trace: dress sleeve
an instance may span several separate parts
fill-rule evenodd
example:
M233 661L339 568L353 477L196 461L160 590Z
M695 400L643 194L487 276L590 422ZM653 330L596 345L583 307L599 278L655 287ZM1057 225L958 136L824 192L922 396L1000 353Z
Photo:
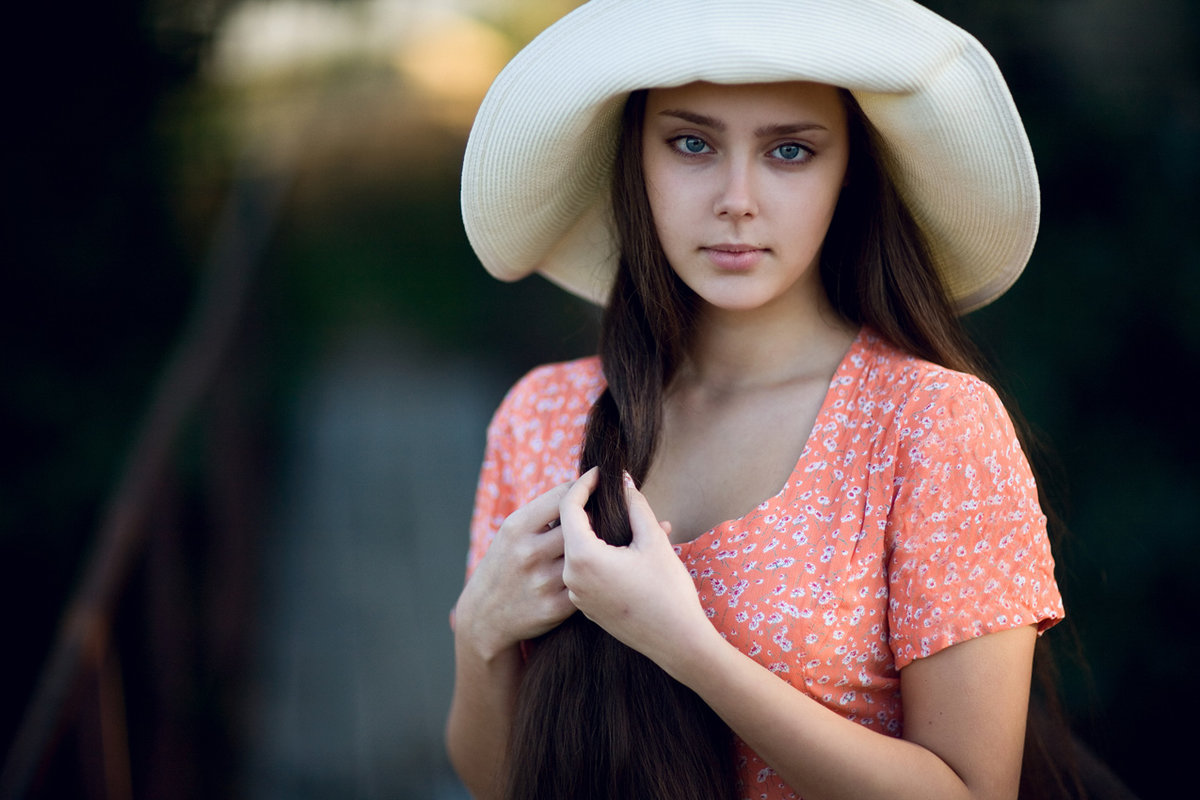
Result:
M467 559L466 576L468 580L490 545L496 532L507 516L519 507L513 472L515 411L516 395L520 389L519 385L510 391L495 413L488 427L484 457L476 490L470 528L470 542Z
M590 358L534 368L514 384L501 403L488 426L486 448L477 486L470 530L470 544L467 561L467 578L471 575L491 544L496 532L507 516L526 503L554 486L578 476L579 445L588 412L602 385L597 359Z
M945 371L928 380L910 397L900 418L893 507L888 521L890 544L888 571L890 643L897 669L958 642L994 632L1036 623L1040 634L1063 617L1062 601L1054 576L1054 564L1034 478L1006 411L992 388L975 378Z

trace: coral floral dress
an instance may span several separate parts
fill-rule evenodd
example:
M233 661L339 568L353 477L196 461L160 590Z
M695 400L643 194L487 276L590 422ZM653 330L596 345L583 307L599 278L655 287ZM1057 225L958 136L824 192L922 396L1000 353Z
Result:
M707 616L728 641L797 689L838 713L884 735L901 735L900 669L959 641L1035 623L1040 633L1062 618L1063 608L1035 482L1005 410L994 391L979 379L911 357L867 330L860 332L836 371L802 455L782 490L739 519L730 520L675 549L691 573ZM589 408L605 386L599 360L591 358L534 369L511 389L492 420L472 521L468 576L482 557L507 514L556 485L576 477L582 436ZM739 741L736 756L744 798L793 798L797 797L754 752Z

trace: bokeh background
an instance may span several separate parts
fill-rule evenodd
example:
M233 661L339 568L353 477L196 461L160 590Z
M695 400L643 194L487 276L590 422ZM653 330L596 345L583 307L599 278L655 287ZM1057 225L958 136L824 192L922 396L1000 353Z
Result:
M0 316L0 605L4 611L0 738L7 784L32 797L463 798L440 744L453 667L447 617L460 585L473 488L488 417L509 384L534 364L591 352L596 312L536 278L506 286L484 277L461 232L457 203L459 162L471 116L489 80L521 44L576 3L560 0L119 0L89 4L21 4L10 12L4 160L4 309ZM1070 529L1058 552L1072 629L1058 628L1064 701L1078 735L1142 797L1164 796L1192 782L1199 638L1193 634L1200 546L1196 376L1200 366L1200 58L1200 5L1192 0L946 0L927 4L979 36L1005 70L1039 159L1045 202L1042 235L1026 274L1007 296L969 319L1008 389L1046 442L1055 501Z

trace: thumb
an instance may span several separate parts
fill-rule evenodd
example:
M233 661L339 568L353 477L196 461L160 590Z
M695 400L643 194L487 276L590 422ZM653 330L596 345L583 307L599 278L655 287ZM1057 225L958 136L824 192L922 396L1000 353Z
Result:
M630 524L633 536L631 545L637 545L641 543L651 543L663 538L664 533L670 533L670 522L660 523L657 518L644 495L638 490L631 476L626 471L623 475L624 494L629 514Z

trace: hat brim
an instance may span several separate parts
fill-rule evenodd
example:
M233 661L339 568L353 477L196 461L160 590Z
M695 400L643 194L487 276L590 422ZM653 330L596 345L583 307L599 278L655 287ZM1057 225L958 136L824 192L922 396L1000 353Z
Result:
M1036 168L1022 122L995 61L972 35L909 0L744 0L737 2L710 0L592 0L558 21L522 50L496 79L482 104L468 140L462 177L462 211L467 235L485 269L502 280L516 280L536 271L579 296L604 304L617 262L608 193L622 106L630 91L703 81L726 84L809 80L849 89L880 134L893 180L925 236L952 303L963 313L985 305L1010 287L1027 263L1037 234L1040 206Z

